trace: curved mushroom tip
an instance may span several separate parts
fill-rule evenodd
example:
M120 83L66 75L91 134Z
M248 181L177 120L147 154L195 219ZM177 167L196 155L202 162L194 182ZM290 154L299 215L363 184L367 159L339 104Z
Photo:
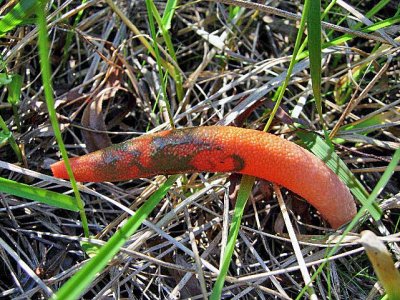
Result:
M339 221L335 222L336 221L331 221L330 224L331 225L333 229L337 229L349 223L353 218L356 214L356 210L354 207L354 214L353 211L351 213L347 213L346 216Z
M60 161L55 163L50 166L52 172L54 177L65 179L68 179L69 177L63 160Z
M342 204L342 206L340 210L333 211L332 214L328 220L328 221L332 227L332 228L337 229L343 226L348 223L353 219L357 212L357 210L356 205L354 200L349 191L349 197L347 198L342 198L341 206Z

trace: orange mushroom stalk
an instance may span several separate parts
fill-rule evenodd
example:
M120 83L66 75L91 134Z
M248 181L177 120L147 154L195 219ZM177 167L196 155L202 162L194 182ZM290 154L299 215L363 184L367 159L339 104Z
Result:
M351 220L356 212L355 202L347 186L318 158L298 145L271 134L259 131L225 126L208 126L164 131L153 134L149 134L79 157L70 159L71 166L76 180L84 182L120 181L132 179L149 177L159 174L172 174L198 172L234 172L253 176L273 182L283 186L302 197L317 209L333 228L337 228ZM63 160L50 166L55 177L67 179L68 175Z

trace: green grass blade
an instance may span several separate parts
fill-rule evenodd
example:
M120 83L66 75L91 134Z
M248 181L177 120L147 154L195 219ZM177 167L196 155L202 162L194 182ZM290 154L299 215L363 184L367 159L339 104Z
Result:
M355 121L349 124L344 125L339 129L338 133L339 137L334 137L333 141L338 144L343 143L346 141L343 137L344 134L348 134L354 132L365 135L374 131L378 129L377 125L378 126L384 124L389 120L396 120L396 114L391 111L387 111L379 114L375 115Z
M365 16L368 18L370 18L377 14L378 12L384 8L385 8L386 5L389 4L390 1L393 1L391 0L382 0L378 3L374 4L370 11L367 12Z
M37 0L21 0L0 20L0 37L4 36L8 32L12 30L25 21L27 17L33 13Z
M129 237L134 233L153 210L164 197L179 176L180 175L175 175L169 177L165 183L161 185L159 189L140 207L134 215L129 218L126 222L109 240L106 244L102 246L97 255L94 257L87 263L72 277L65 283L53 297L52 299L57 299L68 300L77 299L85 290L93 280L98 272L101 272L111 259L117 254L120 249L126 242Z
M168 30L164 25L164 21L163 20L159 14L155 5L153 1L149 1L149 6L150 4L152 14L156 21L160 29L162 35L166 44L169 54L175 62L177 65L177 59L176 55L170 34ZM173 77L176 84L177 97L180 102L183 98L184 94L183 93L183 88L182 77L180 71L177 67L174 66L174 73L169 75Z
M10 104L15 105L19 103L21 93L22 85L22 76L21 76L18 74L14 74L13 76L12 74L12 79L10 83L8 85L8 96L7 100Z
M5 131L0 131L0 148L2 147L8 143L9 135L7 135L3 132Z
M69 49L72 43L74 35L74 32L80 21L82 17L84 10L80 10L76 16L73 24L71 30L68 31L65 41L63 58L62 59L62 63L63 65L66 61L68 57L69 53ZM81 3L82 4L86 3L88 1L86 0L82 0Z
M394 173L397 166L400 160L400 148L395 151L395 152L391 161L387 167L385 171L375 187L368 198L368 202L364 205L363 209L364 209L368 208L368 205L373 202L386 185Z
M367 200L359 210L356 215L350 223L346 228L337 242L332 248L328 250L326 257L330 257L334 255L339 248L339 246L347 234L354 228L358 221L364 214L370 205L375 202L376 198L386 185L394 173L395 169L398 164L400 160L400 148L395 151L392 159L387 168L369 196ZM313 282L319 274L320 274L327 264L329 260L325 260L318 268L311 278L311 282ZM303 296L307 289L308 288L304 286L302 290L296 298L297 299L302 299Z
M354 91L354 82L357 82L366 71L369 63L365 63L352 69L351 72L352 73L351 78L347 73L340 77L335 86L333 93L336 104L341 105L345 104L351 97L351 95Z
M138 40L139 40L144 47L148 50L153 57L157 57L155 51L151 45L147 40L147 38L127 17L118 7L114 2L116 2L112 0L105 0L105 1L109 6L119 17L135 35L137 35ZM163 67L169 71L169 74L174 74L174 69L172 65L167 61L161 58L161 63Z
M210 298L212 300L218 300L220 299L225 280L231 260L237 238L239 230L244 209L251 192L254 184L255 178L251 176L244 175L242 178L241 183L240 189L238 193L237 199L233 216L229 232L228 239L224 254L222 265L211 295Z
M335 5L336 4L336 0L332 0L327 6L324 10L322 15L321 15L320 19L323 20ZM299 50L299 53L303 53L304 50L308 43L308 37L306 37L303 42ZM297 57L297 60L300 60L300 57ZM303 56L302 58L304 58ZM322 49L322 46L321 47Z
M305 28L307 17L310 6L310 1L306 1L304 7L301 20L300 22L300 26L297 33L295 45L287 73L284 83L279 87L279 94L273 109L269 118L264 128L264 131L268 131L269 128L273 121L274 117L277 112L290 79L291 74L296 63L299 50L301 46L301 42L302 38Z
M2 131L2 135L7 138L7 140L17 157L18 161L22 161L22 154L20 149L15 140L13 135L12 134L9 130L6 123L5 122L1 115L0 116L0 128Z
M158 69L159 77L160 82L162 87L161 91L166 105L166 109L169 117L169 122L172 128L175 128L172 115L168 97L166 83L168 81L163 78L167 79L164 74L162 67L162 60L158 46L157 41L157 36L154 21L154 15L158 13L154 5L152 7L152 0L145 0L147 10L148 14L148 18L153 45Z
M368 33L377 31L377 30L392 26L400 22L400 15L377 22L373 25L367 26L359 31L364 32ZM323 43L322 48L323 49L333 46L341 45L347 41L351 40L355 37L354 36L350 34L345 34L335 38L328 42ZM297 60L300 60L305 58L309 56L309 51L307 50L308 51L304 51L298 55Z
M37 10L37 22L39 30L39 51L40 63L43 85L47 108L49 112L49 116L55 136L67 170L75 196L76 202L79 209L83 229L85 237L89 237L89 228L84 208L84 204L82 200L68 159L68 155L63 141L55 109L54 103L53 90L51 82L51 70L49 60L49 45L47 27L45 14L46 10L46 0L38 1Z
M325 124L322 113L321 83L321 58L322 60L321 51L321 5L320 0L305 0L310 2L310 7L308 13L308 27L307 25L308 33L308 43L310 66L310 70L312 85L313 92L317 110L320 120L320 122L326 132Z
M178 0L168 0L165 7L163 15L162 20L163 27L167 30L169 30L171 27L172 19L175 12L175 10L178 5Z
M239 12L241 8L238 6L229 6L229 20L231 21L236 17Z
M12 76L9 75L5 73L0 73L0 86L4 85L8 85L12 80Z
M77 207L76 202L74 198L69 196L50 191L40 188L17 182L0 177L0 191L8 194L36 201L55 207L59 208L73 211L78 212L79 208Z
M20 99L23 81L22 82L22 78L23 77L18 74L14 74L13 76L12 74L12 80L8 86L8 98L7 100L12 106L15 122L17 126L18 131L22 130L21 129L20 118L19 116L17 104L19 103Z
M11 76L5 73L0 73L0 86L6 85L8 89L8 100L12 105L14 100L20 97L20 86L22 86L22 79L19 75L15 75ZM0 127L1 131L0 132L1 136L0 141L0 146L1 146L8 142L16 155L18 159L18 161L22 161L22 155L21 151L12 134L8 128L6 123L0 114ZM17 119L17 125L19 125L19 119ZM19 89L19 92L15 91ZM16 100L15 105L17 101ZM14 110L14 104L13 107Z
M363 186L351 172L346 165L324 140L314 133L298 130L296 133L308 149L325 162L329 168L333 170L349 188L353 194L362 204L366 206L371 215L375 220L379 220L381 215L381 211L377 204L378 203L373 203L367 204L368 193Z

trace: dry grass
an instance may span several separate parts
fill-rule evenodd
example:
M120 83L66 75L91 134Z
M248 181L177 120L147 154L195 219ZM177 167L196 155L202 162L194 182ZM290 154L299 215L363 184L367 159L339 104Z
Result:
M228 6L214 2L182 2L177 10L170 30L184 84L184 99L178 100L175 83L170 76L166 82L168 100L163 97L155 58L148 52L132 29L130 22L148 39L150 34L144 1L115 1L127 19L124 23L105 2L89 1L76 28L71 26L78 10L77 2L65 1L53 5L49 15L54 94L65 143L71 157L151 131L159 131L170 126L164 103L169 102L175 126L182 127L221 124L262 129L269 115L277 87L282 84L296 37L296 22L250 9L240 9L232 19ZM191 174L182 177L151 217L130 239L121 252L95 280L84 297L88 299L166 299L183 298L202 299L211 292L221 258L221 245L226 241L230 212L239 180L236 175L218 174ZM368 135L356 128L337 132L336 151L368 190L372 191L400 142L399 46L392 45L396 30L395 24L374 40L358 37L325 51L323 57L322 84L324 117L329 129L375 117L383 117L382 122L370 125ZM307 272L312 274L321 262L334 235L312 207L298 200L296 195L282 191L295 236L289 237L272 185L258 180L246 209L223 295L227 299L295 299L307 279ZM0 297L16 299L47 298L88 259L79 242L83 241L79 214L58 209L5 194L0 194ZM23 76L23 88L16 121L11 105L6 102L6 90L0 96L0 112L21 148L24 160L19 164L9 145L0 145L0 172L2 177L55 191L71 194L70 186L49 176L49 165L60 159L45 105L37 51L37 29L29 23L9 33L1 40L4 65L9 72ZM343 242L339 253L331 258L328 266L313 283L315 296L321 299L378 299L382 291L359 241L359 232L364 229L373 230L386 243L396 260L400 260L398 225L400 181L396 172L378 198L384 216L376 222L366 218ZM102 245L132 211L137 209L166 178L161 177L117 183L84 184L81 189L91 233L95 235L91 242ZM270 132L293 140L291 121L303 124L307 129L322 133L314 104L307 60L298 63ZM358 20L338 4L328 17L329 23L336 24L344 17L341 27L348 28ZM272 1L271 5L289 13L300 14L300 2ZM393 16L398 8L391 0L382 11L372 18L373 22ZM370 9L371 1L349 1L355 11L363 15ZM343 103L339 103L337 94L346 82L352 82L350 93ZM161 54L165 61L174 64L160 37ZM325 38L331 39L342 34L324 27ZM71 47L65 49L66 37L72 31ZM154 2L161 12L166 3ZM361 75L354 77L356 68L362 69Z

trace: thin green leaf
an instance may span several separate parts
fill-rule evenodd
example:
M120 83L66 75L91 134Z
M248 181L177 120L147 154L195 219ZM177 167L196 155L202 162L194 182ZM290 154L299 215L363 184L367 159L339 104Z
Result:
M7 85L12 82L12 77L5 73L0 73L0 86L3 85Z
M162 18L162 22L163 26L166 30L169 30L171 28L171 24L172 20L175 10L178 5L178 0L168 0L166 4Z
M240 189L238 193L237 199L233 216L229 232L227 244L225 250L221 268L212 292L210 299L213 300L217 300L221 299L221 295L225 280L232 257L238 234L244 209L251 192L254 184L255 178L251 176L244 175L242 178L241 183Z
M0 129L2 129L2 132L4 136L6 136L9 143L12 148L18 159L18 161L22 161L22 155L21 151L12 134L9 130L6 123L5 122L1 115L0 116Z
M32 14L36 10L34 10L37 0L22 0L14 6L0 21L0 37L4 36L8 32L12 30L25 21L27 17Z
M377 3L376 4L375 2L370 11L369 11L365 14L366 18L370 18L377 14L379 11L386 7L387 3L388 5L391 0L382 0Z
M4 131L0 131L0 147L1 147L9 142L8 141L8 140L10 136L10 134L5 134Z
M46 1L44 0L38 1L37 10L37 21L39 29L39 52L41 72L46 103L49 114L49 116L55 136L67 170L75 196L76 203L79 208L80 218L81 216L82 225L85 237L89 237L89 229L86 215L84 209L84 203L81 198L68 158L68 154L64 145L57 117L55 108L51 78L51 70L49 60L49 47L48 34L45 14L46 10Z
M76 16L73 24L71 30L68 31L67 34L65 41L63 58L62 59L62 64L64 64L65 63L67 59L69 54L70 54L69 49L72 43L74 35L75 30L79 23L81 19L84 12L84 10L80 10ZM82 4L86 3L88 1L86 0L82 0L81 3Z
M373 32L377 31L377 30L392 26L400 22L400 15L394 17L383 20L375 23L375 24L365 27L360 31L363 32L367 32L365 33ZM350 34L345 34L343 35L338 37L331 40L331 41L323 43L322 48L323 49L333 46L341 45L347 41L351 40L355 37L354 36ZM298 55L297 60L300 60L305 58L309 56L309 51L304 51Z
M129 19L118 7L114 2L116 2L112 0L105 0L105 1L109 6L121 19L134 34L137 35L138 40L139 40L144 47L148 50L153 57L157 57L155 51L148 41L147 42L147 37L141 32L138 29ZM169 74L174 74L174 69L172 65L168 62L165 60L161 58L161 63L164 68L168 70Z
M8 88L8 99L7 99L10 104L15 105L19 103L21 93L22 85L22 76L18 75L20 74L15 74L13 75L12 76L12 81L9 83Z
M308 33L308 43L310 66L310 70L312 85L313 92L317 110L320 120L320 122L325 130L325 124L322 113L321 85L321 58L322 60L321 51L321 5L320 0L305 0L310 2L310 8L308 11L308 27L307 25Z
M170 55L177 65L177 59L175 51L170 34L168 30L164 25L164 21L161 18L153 1L149 1L149 6L150 4L152 14L158 25L167 47L169 55ZM180 102L182 100L184 96L183 89L182 77L179 68L178 68L174 66L174 73L170 74L173 77L176 84L177 97Z
M172 128L175 128L172 115L168 97L167 93L166 80L164 80L164 72L162 68L162 60L157 42L156 43L157 36L154 21L155 15L158 15L158 12L152 0L145 0L147 10L150 29L155 55L159 74L159 78L162 88L161 90L164 100L169 119L169 122Z
M335 85L334 92L334 97L336 104L341 105L342 105L348 101L351 97L351 95L354 91L354 83L352 82L357 82L362 75L363 75L369 64L370 63L365 63L361 65L354 67L351 71L352 74L351 77L347 73L340 77L338 81Z
M94 257L87 263L59 289L52 299L57 299L68 300L77 299L85 290L90 284L99 272L101 272L112 258L117 254L120 249L126 242L130 236L134 233L153 210L164 197L179 176L180 175L175 175L169 177L165 183L161 185L159 189L140 207L134 215L129 218L126 222L109 240L106 244L102 246L95 257Z
M396 121L396 113L390 110L382 113L365 118L355 121L349 124L344 125L339 129L338 134L339 135L355 132L365 135L375 130L379 129L379 125L385 124L389 120ZM344 143L346 140L340 137L336 137L332 140L336 143Z
M21 94L22 84L22 78L23 77L18 74L14 74L13 76L12 74L12 80L10 84L8 86L8 101L12 106L15 122L17 126L18 131L22 130L21 129L21 125L17 104L19 103Z
M283 84L279 88L279 94L273 109L269 118L264 128L264 131L268 131L269 128L273 121L274 117L277 112L284 95L287 86L288 86L292 71L295 65L298 60L297 57L301 46L301 42L305 28L308 13L310 6L310 1L306 1L303 10L299 28L297 33L295 45L285 80Z
M40 188L17 182L0 177L0 191L5 193L40 202L51 206L76 212L79 211L74 198L69 196Z
M368 194L363 186L351 172L346 165L328 144L324 140L314 133L298 130L296 133L303 142L308 149L325 162L330 169L332 169L349 188L353 194L362 204L366 206L371 215L375 220L379 220L381 215L381 211L377 203L372 203L367 205Z
M238 6L229 6L229 20L233 20L237 15L239 12L241 8Z
M101 246L100 245L96 245L92 243L84 241L83 241L80 243L82 248L88 257L91 258L95 257L99 252L101 248Z
M327 6L324 10L324 11L320 18L321 20L325 20L324 19L328 14L334 6L336 4L336 0L332 0ZM299 50L299 53L303 53L303 52L305 48L308 44L308 37L306 37L303 42ZM297 60L300 60L300 57L297 57Z
M369 204L373 202L386 185L394 173L399 161L400 161L400 148L395 151L395 152L391 161L387 167L385 171L375 187L368 198L368 201L363 209L367 209Z

